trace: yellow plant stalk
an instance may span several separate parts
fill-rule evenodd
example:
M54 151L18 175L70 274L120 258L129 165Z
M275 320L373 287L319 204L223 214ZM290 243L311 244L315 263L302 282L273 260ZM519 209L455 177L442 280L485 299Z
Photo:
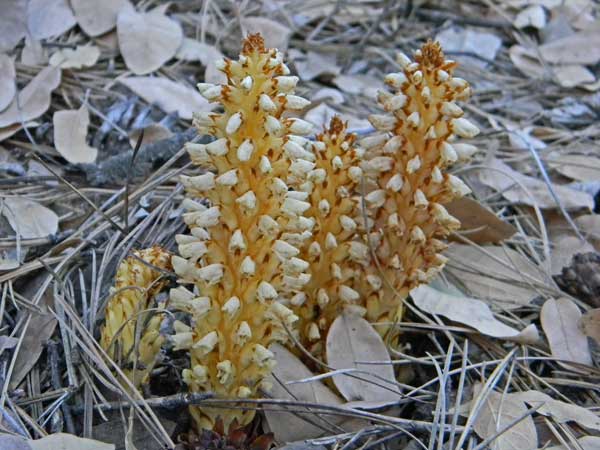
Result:
M314 168L314 155L309 141L301 136L309 133L312 126L300 119L285 118L285 112L306 108L308 101L292 94L298 79L290 75L280 52L266 48L260 35L251 35L245 40L239 60L222 60L216 65L228 77L225 85L199 84L198 88L205 98L222 106L224 113L198 113L193 121L201 134L208 134L217 139L207 145L187 144L192 161L211 171L198 176L181 178L188 194L183 206L189 211L183 215L191 234L176 236L180 256L172 257L173 267L183 285L171 291L171 307L191 313L192 327L180 326L173 339L176 349L189 349L192 365L182 373L190 390L196 392L213 392L218 398L231 399L255 397L261 384L274 366L274 356L267 348L275 341L284 342L297 317L285 305L309 282L308 263L299 257L301 249L311 238L314 221L303 216L310 205L307 201L308 193L289 191L288 187L305 185L308 173ZM212 428L220 416L226 430L234 423L241 425L249 423L254 415L254 410L191 407L191 412L199 428ZM209 206L193 199L209 199Z
M469 97L471 91L467 82L452 75L456 65L454 61L446 60L439 44L430 41L414 54L414 62L402 54L397 57L402 70L385 76L385 81L394 92L379 92L378 102L388 114L370 116L370 121L378 132L360 141L369 158L361 167L373 185L364 199L370 216L368 242L378 258L369 267L367 276L362 277L357 290L365 295L368 321L392 322L401 317L402 302L413 288L432 279L444 266L446 259L441 253L447 246L441 239L460 227L460 222L449 214L443 205L470 192L469 188L458 178L444 171L461 156L473 152L473 145L453 142L457 137L472 138L479 133L477 127L463 117L463 111L455 102Z
M147 381L148 376L164 340L159 334L159 330L162 319L162 314L154 314L148 322L144 324L144 315L140 313L147 309L153 296L161 291L167 281L160 279L165 276L158 270L152 268L152 266L166 270L171 270L171 254L159 247L155 247L133 252L136 257L129 257L120 263L115 278L114 294L107 305L105 324L101 331L100 344L110 357L124 367L124 372L136 387ZM145 327L137 332L139 342L136 347L136 327L141 326Z
M346 124L337 116L332 118L328 128L318 135L314 144L316 159L316 166L309 174L311 207L306 214L315 218L316 222L311 243L304 251L304 259L310 262L311 279L304 289L304 294L293 299L292 308L301 319L298 326L300 342L316 356L322 353L324 339L331 323L345 307L353 305L360 308L360 294L354 288L354 278L361 275L363 271L362 267L369 264L368 247L357 239L359 224L363 222L360 216L360 206L356 197L356 192L362 177L361 162L362 150L354 146L356 135L346 132Z

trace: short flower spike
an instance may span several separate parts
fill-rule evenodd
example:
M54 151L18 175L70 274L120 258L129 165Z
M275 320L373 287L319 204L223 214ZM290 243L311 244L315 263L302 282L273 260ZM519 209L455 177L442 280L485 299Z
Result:
M354 289L354 280L369 263L368 247L357 240L359 229L359 225L362 221L356 192L361 183L362 173L360 166L362 153L354 144L356 136L346 131L347 125L337 116L332 118L328 128L318 135L314 144L316 158L314 167L308 174L310 196L308 200L312 207L306 212L315 223L313 230L313 236L308 247L303 250L303 259L309 262L312 278L302 292L292 299L291 307L300 318L298 329L301 343L315 355L320 355L330 325L346 306L360 306L359 295Z
M372 264L356 290L366 295L367 318L372 321L393 321L398 315L401 302L413 288L432 279L444 266L446 258L440 254L447 246L439 240L460 227L459 221L448 213L443 205L469 192L468 187L458 178L445 172L446 168L458 159L454 138L473 138L480 130L463 117L463 111L455 102L469 98L470 88L466 80L452 76L456 63L445 58L439 44L428 41L415 55L414 62L404 55L397 57L402 70L387 75L385 79L392 92L380 92L377 99L387 114L370 116L370 121L378 132L360 141L369 156L361 168L372 182L372 187L365 198L373 222L369 229L368 238L382 270Z
M105 324L101 332L100 342L103 348L111 358L125 367L124 371L136 387L147 381L147 377L155 361L164 339L159 333L160 326L162 319L162 314L155 314L144 324L145 315L141 313L150 306L150 300L165 287L166 281L163 273L153 267L169 271L171 267L170 260L172 255L159 247L154 247L134 252L135 257L129 257L120 263L117 272L114 293L107 306ZM136 349L136 327L143 327L138 334L140 338ZM135 362L136 370L132 370Z
M183 378L192 392L214 392L218 397L231 399L255 397L261 384L274 366L274 356L267 348L275 341L284 342L298 317L285 306L310 280L306 261L301 258L301 249L312 236L312 222L303 216L310 207L305 192L289 190L305 184L315 159L310 142L301 136L310 133L310 124L299 119L287 118L287 112L306 104L305 100L292 94L298 78L290 75L280 52L275 49L266 49L260 35L250 35L245 40L238 60L224 60L216 65L228 77L225 85L198 84L201 94L211 101L219 102L224 113L197 113L194 122L200 133L213 136L215 140L207 145L189 144L188 149L193 161L210 171L198 176L181 178L188 194L184 205L189 211L183 215L191 234L177 237L180 256L173 257L173 265L182 285L171 291L171 306L191 313L192 326L189 330L182 327L173 338L176 347L190 350L191 368L184 371ZM254 416L254 410L191 407L191 412L199 428L212 428L220 417L226 430L232 423L247 424ZM200 203L197 199L208 199L210 204Z

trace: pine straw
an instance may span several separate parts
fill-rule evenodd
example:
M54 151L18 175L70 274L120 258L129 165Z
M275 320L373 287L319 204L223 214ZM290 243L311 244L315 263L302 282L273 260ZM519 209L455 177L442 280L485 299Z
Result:
M35 439L59 428L56 421L62 416L65 431L91 437L94 418L105 416L105 411L131 408L159 444L174 445L159 417L162 411L191 404L232 407L231 402L194 395L170 394L146 400L132 388L116 364L108 359L95 340L117 263L136 249L156 244L174 249L174 234L184 229L177 210L183 194L176 175L189 170L183 150L176 151L163 165L132 181L126 202L124 181L96 187L88 183L80 170L63 171L64 164L51 149L46 136L20 133L4 143L19 150L21 159L35 159L53 173L47 176L16 176L0 180L0 195L21 195L60 210L61 232L55 237L28 240L0 239L0 249L28 249L27 261L17 269L1 273L0 333L19 339L12 356L5 351L0 358L1 420L5 428ZM396 324L406 334L408 347L393 349L395 367L414 374L402 387L403 397L393 415L299 402L264 399L244 402L244 408L274 409L310 420L311 415L320 414L330 424L315 444L336 445L344 450L357 446L369 449L395 440L414 441L412 448L483 449L494 437L483 442L474 435L473 426L489 393L534 390L550 393L553 398L582 405L598 404L598 370L554 360L545 344L520 345L492 339L459 324L447 325L436 317L425 315L409 303L405 322ZM557 99L581 93L525 77L510 63L506 42L514 42L516 33L504 19L485 19L493 8L490 1L461 3L471 14L458 16L458 2L429 2L411 14L404 9L405 2L330 2L330 13L295 31L289 47L333 55L347 68L363 60L377 78L394 69L395 50L412 51L419 43L453 24L476 25L501 34L506 41L489 71L463 65L458 74L476 85L475 95L467 111L480 123L498 125L484 130L474 143L483 149L493 149L496 156L528 170L530 175L547 177L546 163L534 151L515 150L506 146L509 120L520 121L522 125L546 126L546 143L568 152L571 144L596 140L600 131L596 124L556 125L541 113L527 119L511 106L522 101L537 101L543 106L555 106ZM551 245L542 212L511 203L496 193L477 199L520 231L502 244L524 255L543 270L546 280L530 285L539 295L538 302L504 314L517 329L539 320L541 300L564 295L553 282L548 263ZM96 134L116 103L130 100L125 90L115 89L113 80L127 71L120 57L108 71L106 61L84 72L64 71L60 95L54 95L44 122L50 121L52 111L65 109L87 97L92 115L92 134ZM257 1L250 1L232 9L218 2L205 2L201 9L194 2L178 4L175 15L184 25L186 35L210 39L212 29L220 29L215 43L227 54L236 55L242 16L265 15ZM7 382L27 362L36 346L29 337L43 331L32 327L35 312L47 308L59 324L18 390ZM291 25L291 17L326 3L322 1L289 1L274 2L276 19ZM362 118L376 110L375 103L359 95L345 94L347 102L339 110ZM126 131L112 127L104 154L115 156L129 148L121 139ZM571 442L576 429L547 417L543 421L559 441ZM368 419L373 425L348 433L330 420L339 416ZM198 68L194 64L177 62L160 70L164 76L187 73L194 82ZM468 178L475 170L488 169L482 155L455 171ZM475 409L465 417L461 406L472 398L475 382L484 386L474 398ZM19 84L29 80L37 71L17 63ZM304 84L306 92L313 92L324 86L315 80ZM179 119L173 129L182 132L190 125ZM537 411L533 407L511 425ZM326 372L317 378L329 378L334 372ZM558 208L574 227L564 208ZM489 276L482 267L481 279ZM457 237L468 244L468 236Z

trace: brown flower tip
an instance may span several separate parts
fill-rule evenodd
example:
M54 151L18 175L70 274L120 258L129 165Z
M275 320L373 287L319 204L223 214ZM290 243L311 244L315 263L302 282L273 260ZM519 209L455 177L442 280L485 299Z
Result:
M437 68L442 68L447 62L441 46L439 42L435 41L429 40L422 46L422 48L415 53L415 61L421 65L426 67Z
M242 50L242 54L248 55L255 51L259 53L265 53L266 51L265 46L264 39L260 33L256 33L254 34L249 34L243 42Z
M332 117L332 118L329 125L329 129L327 131L327 127L325 127L327 133L331 134L331 135L335 134L339 134L344 133L347 125L340 117L336 115L336 116Z

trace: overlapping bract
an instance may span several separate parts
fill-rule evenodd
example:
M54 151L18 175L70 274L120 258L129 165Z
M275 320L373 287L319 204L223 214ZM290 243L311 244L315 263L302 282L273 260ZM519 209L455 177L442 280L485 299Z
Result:
M399 317L403 300L413 288L432 279L444 266L446 259L441 253L447 246L440 240L461 226L459 221L450 215L443 205L469 192L468 187L458 178L444 171L461 156L473 152L474 146L453 142L456 137L472 138L480 131L470 122L463 118L463 110L454 102L469 98L470 90L467 81L452 76L456 63L445 58L439 44L429 41L416 53L414 62L402 54L397 58L402 70L386 76L385 81L393 92L379 92L378 101L387 114L370 116L370 121L378 132L360 141L368 156L362 167L371 186L365 198L369 215L368 240L377 260L368 267L368 276L380 278L377 283L369 282L366 275L356 289L365 295L367 318L372 321L392 321Z
M101 333L100 344L110 357L121 364L125 373L137 388L146 380L164 340L159 331L163 314L153 314L147 322L143 313L149 307L152 297L166 286L166 276L154 267L167 271L171 269L171 254L158 246L134 252L135 257L129 257L120 263L115 278L114 294L107 305L105 323Z
M316 356L322 353L324 339L331 323L347 306L361 309L360 294L355 290L356 278L361 276L364 267L369 264L368 247L358 239L362 222L358 192L362 177L361 160L363 151L354 145L355 135L347 132L345 123L336 115L322 134L316 136L314 144L316 159L314 168L309 173L309 201L311 206L306 214L316 220L311 243L303 250L303 258L310 263L311 281L305 286L303 293L293 298L291 307L300 318L298 329L301 343Z
M171 291L171 307L191 313L191 328L180 323L173 339L176 348L190 350L191 367L182 374L191 391L213 393L222 398L252 398L274 365L273 354L267 349L272 342L284 342L297 317L284 305L306 285L311 276L306 272L310 263L300 258L301 248L311 238L314 221L303 216L310 206L307 193L288 189L305 184L314 159L309 141L301 136L310 132L310 124L299 119L285 118L283 113L305 107L308 101L292 94L298 78L290 75L279 51L265 48L261 36L251 35L246 39L239 60L223 60L217 65L227 76L227 85L199 84L202 96L223 106L224 113L199 113L193 120L200 133L212 135L216 139L208 145L189 144L188 149L193 161L208 170L203 174L181 179L188 193L184 218L191 234L176 236L180 254L171 260L182 285ZM226 429L235 421L240 425L248 423L255 413L251 410L231 409L191 408L199 428L211 428L220 415Z

